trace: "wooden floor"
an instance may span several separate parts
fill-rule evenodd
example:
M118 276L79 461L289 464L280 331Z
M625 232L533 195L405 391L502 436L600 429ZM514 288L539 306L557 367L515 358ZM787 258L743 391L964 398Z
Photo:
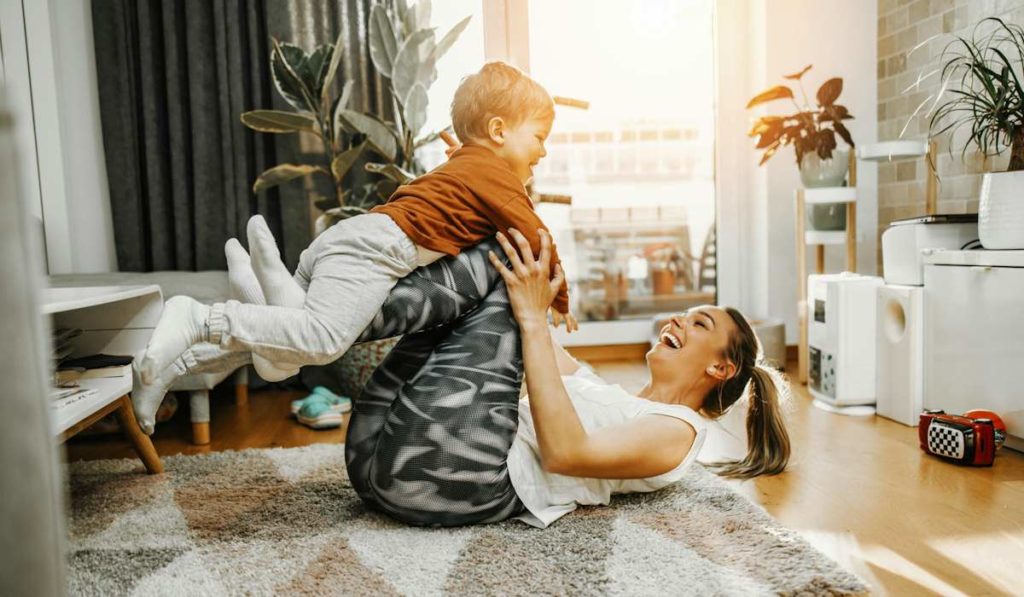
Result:
M924 455L917 445L916 430L879 417L860 418L836 416L813 407L805 388L798 385L788 412L794 451L790 467L783 475L736 484L739 490L765 508L784 525L799 531L814 545L869 582L877 594L954 594L987 595L1024 593L1024 455L1001 449L992 468L961 468ZM229 394L212 398L211 445L203 447L190 445L187 409L158 428L153 440L160 455L200 453L215 450L293 446L344 441L344 429L317 432L300 426L287 416L289 400L298 394L283 392L253 392L247 408L237 408ZM117 436L102 438L74 438L66 444L69 460L134 456L128 443ZM595 367L604 378L629 390L639 389L645 379L645 369L641 361L599 363Z

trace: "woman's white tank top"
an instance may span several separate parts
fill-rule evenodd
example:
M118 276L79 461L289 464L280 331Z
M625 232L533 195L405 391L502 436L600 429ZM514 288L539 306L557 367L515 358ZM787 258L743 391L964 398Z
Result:
M675 468L658 476L641 479L603 479L566 476L543 471L529 400L525 398L519 403L519 428L508 456L508 468L513 487L527 509L518 519L543 529L562 516L576 509L578 505L607 505L615 494L655 491L679 480L700 452L707 433L705 420L689 407L659 403L636 397L619 386L606 383L585 367L581 367L575 374L561 377L583 427L589 432L608 426L622 423L642 415L653 414L671 416L689 423L697 433L694 443L684 460Z

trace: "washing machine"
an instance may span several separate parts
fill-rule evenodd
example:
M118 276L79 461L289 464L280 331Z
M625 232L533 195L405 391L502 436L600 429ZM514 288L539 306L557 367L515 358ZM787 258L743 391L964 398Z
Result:
M878 287L876 297L876 336L877 340L876 371L876 414L909 426L916 426L923 403L923 300L924 288L920 286L886 284Z

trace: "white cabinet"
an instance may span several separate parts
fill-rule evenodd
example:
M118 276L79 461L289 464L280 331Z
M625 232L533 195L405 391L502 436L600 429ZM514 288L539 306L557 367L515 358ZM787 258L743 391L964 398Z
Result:
M1024 451L1024 390L1020 379L1024 368L1024 251L936 251L924 254L924 407L958 414L973 409L987 409L997 412L1007 424L1009 435L1006 445Z

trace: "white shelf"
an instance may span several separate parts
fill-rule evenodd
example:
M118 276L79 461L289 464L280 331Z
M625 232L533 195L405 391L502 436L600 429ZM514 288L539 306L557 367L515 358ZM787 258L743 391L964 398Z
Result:
M77 328L82 332L72 343L73 349L71 356L82 356L94 354L131 355L145 347L160 316L163 302L160 287L155 285L131 286L61 287L44 289L40 310L51 317L52 329ZM94 413L132 391L133 381L130 368L124 376L82 379L80 387L97 390L96 394L59 406L55 404L51 406L55 434L59 436Z
M928 151L928 142L924 140L895 140L863 145L857 148L857 158L864 161L883 162L925 157Z
M43 304L41 310L43 314L52 314L107 304L138 297L161 291L157 285L139 285L137 286L106 286L84 287L67 287L47 288L43 289Z
M86 379L79 382L82 388L98 390L95 394L60 407L54 406L51 409L54 425L55 436L59 436L80 421L97 411L132 391L133 383L131 374L119 377Z
M841 245L847 243L847 234L846 230L832 231L827 231L807 230L805 233L805 243L809 245Z
M821 187L807 188L803 189L804 195L805 204L827 204L856 202L856 187L846 187Z

